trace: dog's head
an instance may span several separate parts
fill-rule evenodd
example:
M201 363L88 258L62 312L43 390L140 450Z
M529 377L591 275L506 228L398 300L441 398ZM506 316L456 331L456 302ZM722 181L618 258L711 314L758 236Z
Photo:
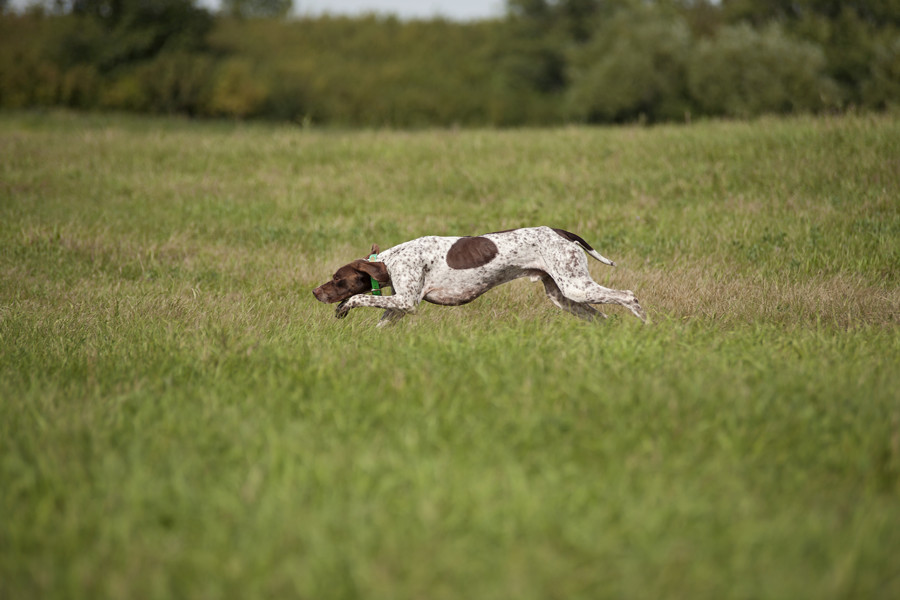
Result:
M383 262L370 262L364 259L359 259L341 267L336 271L331 280L313 290L314 297L324 303L332 303L339 302L358 294L368 292L373 289L372 283L373 279L382 285L389 285L390 279L386 267Z

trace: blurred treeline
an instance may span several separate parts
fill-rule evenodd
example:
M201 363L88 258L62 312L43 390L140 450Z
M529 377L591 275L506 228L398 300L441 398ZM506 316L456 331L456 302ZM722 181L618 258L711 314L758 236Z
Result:
M403 21L388 16L289 18L290 0L227 0L222 12L212 13L190 0L58 0L13 12L5 0L0 0L0 108L55 106L242 118L260 118L353 126L498 125L681 120L699 116L751 116L763 113L835 111L855 107L880 110L900 101L900 0L720 0L508 0L505 18L467 23L443 20Z

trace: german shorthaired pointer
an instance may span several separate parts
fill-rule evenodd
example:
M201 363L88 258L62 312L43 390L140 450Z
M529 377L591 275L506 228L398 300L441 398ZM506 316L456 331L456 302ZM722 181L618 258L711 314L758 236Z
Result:
M645 314L632 292L610 289L599 285L591 279L584 251L603 263L614 266L614 262L599 254L581 237L563 230L544 226L495 232L476 237L421 237L390 248L379 254L376 244L369 259L359 259L339 268L331 280L316 288L312 294L323 303L341 302L336 309L336 317L343 318L351 308L372 307L386 309L378 326L395 321L414 310L422 300L441 305L453 306L468 303L495 286L526 276L542 281L547 295L555 305L581 318L607 317L590 304L621 304L644 322ZM380 296L380 286L392 286L394 293L390 296Z

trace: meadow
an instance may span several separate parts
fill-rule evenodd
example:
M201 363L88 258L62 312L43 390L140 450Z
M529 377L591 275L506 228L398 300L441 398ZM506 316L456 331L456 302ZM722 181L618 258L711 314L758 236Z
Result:
M900 114L806 117L643 127L496 130L353 131L96 114L0 113L0 592L1 598L312 598L900 598ZM309 292L349 259L426 234L462 235L542 224L574 230L620 266L590 262L595 281L636 292L652 323L646 326L616 307L602 324L583 322L549 304L540 285L520 279L458 309L426 305L393 327L375 330L379 312L360 308L341 321Z

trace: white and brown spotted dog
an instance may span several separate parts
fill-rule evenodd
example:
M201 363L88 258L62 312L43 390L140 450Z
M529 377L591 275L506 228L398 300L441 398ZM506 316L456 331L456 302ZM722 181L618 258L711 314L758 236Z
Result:
M475 237L421 237L390 248L379 254L377 245L371 250L378 258L356 260L338 269L331 280L316 288L312 294L323 303L340 302L335 315L342 319L351 308L370 307L385 309L379 326L399 319L416 308L422 300L441 305L454 306L468 303L495 286L526 276L543 282L546 294L556 306L585 319L606 316L590 304L621 304L642 320L646 321L643 310L632 292L611 289L601 286L592 280L583 250L599 261L609 265L615 264L597 252L581 237L564 230L543 226L490 233ZM392 286L393 296L364 295L381 286Z

